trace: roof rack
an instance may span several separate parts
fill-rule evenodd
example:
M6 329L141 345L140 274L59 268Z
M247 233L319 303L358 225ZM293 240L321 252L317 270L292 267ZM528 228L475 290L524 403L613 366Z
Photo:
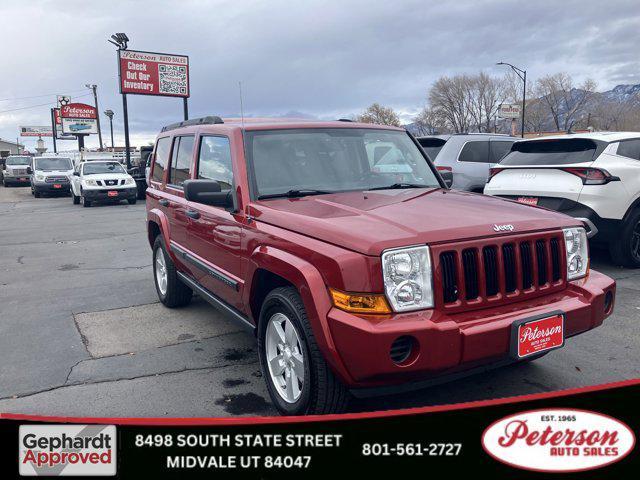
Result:
M217 116L205 116L207 117L196 118L183 121L171 124L163 127L161 131L164 132L187 126L204 125L219 124L223 124L224 122L221 117Z

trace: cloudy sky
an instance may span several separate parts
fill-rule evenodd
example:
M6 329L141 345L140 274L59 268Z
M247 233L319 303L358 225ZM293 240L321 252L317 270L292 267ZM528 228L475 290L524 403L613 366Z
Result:
M0 0L0 138L15 139L19 125L48 125L50 108L55 102L55 94L68 94L79 102L92 103L84 83L97 83L101 111L109 107L117 113L114 122L116 143L122 143L122 103L118 91L115 47L105 41L113 32L126 32L131 40L129 48L189 55L191 68L190 116L211 114L236 115L239 111L238 80L243 84L245 114L252 116L302 114L328 119L356 114L375 101L394 107L406 122L424 106L427 89L438 76L482 70L495 76L505 72L494 64L502 60L527 69L530 79L564 70L579 81L589 76L597 81L599 91L621 84L640 83L640 4L636 1L466 1L396 0L392 1L326 0L283 1L277 0L176 0L170 1ZM150 141L162 125L182 119L181 101L173 98L129 96L129 113L133 145ZM105 140L108 136L107 118L102 117ZM27 148L33 148L35 140L27 139ZM97 145L97 135L86 144ZM66 148L73 148L72 142L64 142Z

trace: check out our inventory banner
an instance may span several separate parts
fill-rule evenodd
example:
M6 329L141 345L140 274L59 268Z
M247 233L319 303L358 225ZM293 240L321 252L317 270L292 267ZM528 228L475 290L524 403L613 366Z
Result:
M42 418L22 415L0 415L0 462L3 478L26 476L116 476L120 478L317 478L397 478L401 476L430 476L445 472L448 477L469 473L497 478L537 478L553 473L576 478L625 478L637 475L640 464L636 443L640 425L640 379L581 389L481 402L367 414L295 418L157 419Z

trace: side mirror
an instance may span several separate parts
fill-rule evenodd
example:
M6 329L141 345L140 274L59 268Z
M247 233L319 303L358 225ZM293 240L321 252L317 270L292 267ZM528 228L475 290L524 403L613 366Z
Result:
M33 174L33 171L31 167L29 165L26 170L27 174Z
M231 190L222 192L220 184L216 181L212 180L197 179L199 180L186 180L183 185L185 199L192 202L224 208L231 211L234 207L234 202Z
M74 171L73 174L73 176L78 176L79 178L80 174L79 171Z

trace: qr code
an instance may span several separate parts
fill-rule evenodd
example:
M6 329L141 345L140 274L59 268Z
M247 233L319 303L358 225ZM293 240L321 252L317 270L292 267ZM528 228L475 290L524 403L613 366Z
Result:
M159 93L173 95L187 95L187 69L185 66L160 64L159 67Z

